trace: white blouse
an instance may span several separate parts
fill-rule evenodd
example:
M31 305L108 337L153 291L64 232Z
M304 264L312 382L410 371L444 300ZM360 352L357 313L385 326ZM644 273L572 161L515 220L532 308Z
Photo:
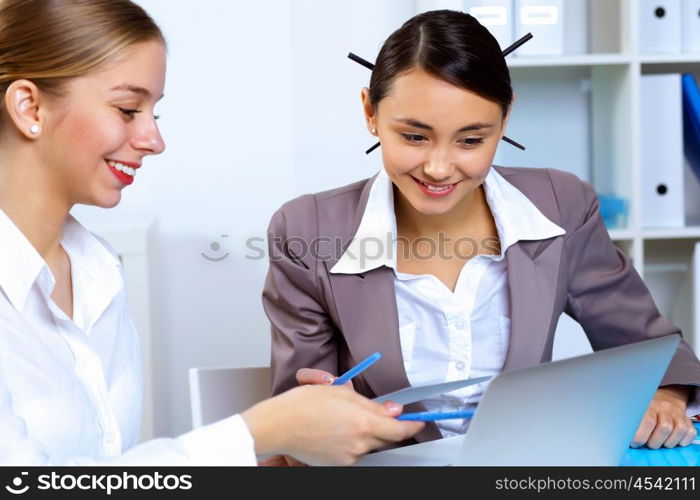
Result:
M4 212L0 210L0 389L0 465L54 465L98 463L132 465L256 465L253 440L242 418L234 416L173 439L158 439L137 445L141 415L142 383L138 336L128 310L120 261L107 244L90 233L71 217L66 223L61 243L71 260L74 310L72 320L50 299L55 282L49 267L27 239Z
M398 271L395 256L397 235L392 182L382 169L371 188L366 208L353 241L331 272L349 274L361 273L385 265L393 270L399 322L400 341L405 371L412 386L494 375L502 370L509 345L510 333L510 310L505 252L513 244L522 240L541 240L565 234L564 230L545 217L527 197L492 168L484 181L486 199L494 218L500 242L500 255L479 254L466 262L459 275L454 292L433 275L412 275ZM453 411L477 405L487 386L486 382L422 402L428 411ZM465 432L469 422L464 420L443 420L436 423L445 437Z

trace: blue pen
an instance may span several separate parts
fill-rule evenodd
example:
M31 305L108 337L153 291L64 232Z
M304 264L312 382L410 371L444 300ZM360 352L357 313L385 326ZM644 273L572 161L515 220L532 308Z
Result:
M376 352L352 368L342 375L338 377L333 381L332 385L342 385L368 368L376 362L381 358L381 352Z
M471 419L474 414L474 410L462 410L464 411L442 412L429 412L405 413L397 417L397 420L412 421L432 421L450 419Z

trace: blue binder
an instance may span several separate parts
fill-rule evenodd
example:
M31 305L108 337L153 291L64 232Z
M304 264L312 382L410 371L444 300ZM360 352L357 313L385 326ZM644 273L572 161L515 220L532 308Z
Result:
M683 74L682 79L683 111L684 147L685 155L698 181L700 181L700 90L694 77L692 74Z

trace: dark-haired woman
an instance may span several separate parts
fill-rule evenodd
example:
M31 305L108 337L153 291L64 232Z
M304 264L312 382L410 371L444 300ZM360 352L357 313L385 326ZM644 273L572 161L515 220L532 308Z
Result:
M551 360L554 331L560 314L567 313L581 324L595 350L678 332L677 328L660 316L645 285L623 254L613 246L598 211L598 201L594 189L574 176L558 170L492 167L495 151L506 130L513 97L508 69L496 40L472 16L452 11L434 11L415 16L389 37L379 53L368 89L361 91L368 132L380 138L384 169L371 179L287 202L273 217L270 226L270 267L263 294L264 307L272 325L273 390L279 393L299 383L326 383L375 351L383 353L383 360L352 381L356 391L370 397L414 385L490 375ZM688 345L682 342L634 437L632 446L687 446L697 435L686 413L697 411L700 364ZM448 411L478 404L486 383L424 402L430 411ZM417 439L426 440L465 432L465 420L447 421L427 426Z

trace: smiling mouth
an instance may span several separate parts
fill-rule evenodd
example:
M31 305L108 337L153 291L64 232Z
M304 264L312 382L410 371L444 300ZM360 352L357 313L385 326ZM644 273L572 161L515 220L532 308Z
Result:
M111 160L107 160L108 165L109 165L118 171L123 173L131 177L134 177L136 173L136 168L131 167L123 164L119 162Z
M137 166L131 166L112 160L105 160L106 165L114 176L125 186L129 186L134 182Z
M443 193L447 192L453 188L462 181L461 180L455 183L447 184L434 184L423 181L411 176L412 179L418 184L425 188L429 191L436 194Z

